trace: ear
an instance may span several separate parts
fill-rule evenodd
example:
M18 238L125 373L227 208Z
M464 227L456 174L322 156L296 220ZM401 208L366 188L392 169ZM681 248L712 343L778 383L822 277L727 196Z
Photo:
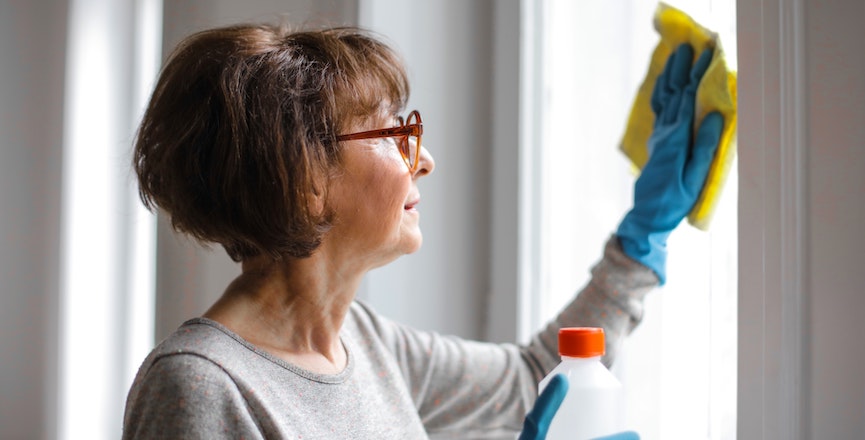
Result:
M307 199L308 208L311 215L318 217L325 215L327 208L328 185L334 178L328 173L319 172L312 179L311 192Z
M317 183L312 186L312 192L307 200L309 212L314 216L320 216L324 213L326 205L326 192L322 186Z

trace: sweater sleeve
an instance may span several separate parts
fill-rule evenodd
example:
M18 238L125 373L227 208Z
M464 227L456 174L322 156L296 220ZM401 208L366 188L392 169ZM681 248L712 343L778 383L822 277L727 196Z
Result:
M228 374L211 361L193 354L178 354L159 357L134 384L127 403L122 439L161 439L172 438L195 439L257 439L264 438L248 410L246 401Z
M496 344L472 341L415 329L392 321L377 314L365 305L357 304L355 318L362 334L372 335L391 356L427 433L436 438L501 438L496 436L511 434L520 429L529 404L535 399L530 389L533 379L526 368L517 346L512 344Z
M652 270L627 256L623 251L616 236L611 236L605 246L603 259L591 270L592 277L589 282L578 295L542 330L533 337L531 343L523 349L524 356L532 368L536 378L542 378L560 362L558 351L558 329L565 327L586 326L603 328L605 332L606 352L602 360L609 367L614 362L618 349L626 336L630 334L643 318L644 299L647 293L656 287L659 281L656 274Z
M538 382L558 364L557 341L558 328L566 326L600 326L606 330L608 349L606 361L611 362L619 342L641 321L643 296L659 282L653 272L623 254L614 236L607 243L603 259L592 269L592 280L565 309L525 346L476 342L414 329L389 321L363 306L362 318L394 356L427 431L438 437L457 435L462 437L482 438L517 432L522 426L524 416L536 399Z

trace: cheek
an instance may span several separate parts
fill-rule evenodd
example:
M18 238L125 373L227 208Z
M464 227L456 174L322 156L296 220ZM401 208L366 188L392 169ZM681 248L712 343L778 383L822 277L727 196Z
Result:
M375 195L369 197L376 198L375 202L366 205L375 210L379 216L395 217L401 215L410 189L411 181L404 176L386 176L380 175L371 182L368 188Z
M384 150L363 151L355 155L350 155L355 151L350 151L345 164L345 173L340 176L336 183L339 201L338 216L342 215L346 225L351 224L351 228L365 230L372 234L378 230L392 230L395 222L400 222L404 213L404 205L412 189L412 178L400 156L393 157L389 154L392 149Z
M348 211L353 213L355 218L366 224L365 228L374 229L388 229L392 226L393 222L401 219L405 202L411 189L411 179L407 173L401 173L402 170L394 167L389 163L383 163L379 162L379 166L367 168L351 176L344 184L343 188L351 189L344 193L342 202L355 208ZM404 168L404 164L400 163Z

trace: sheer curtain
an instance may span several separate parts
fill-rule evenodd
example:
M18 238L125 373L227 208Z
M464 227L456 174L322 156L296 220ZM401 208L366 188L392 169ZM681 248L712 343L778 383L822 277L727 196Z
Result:
M603 245L631 204L634 176L618 145L634 95L645 75L651 53L658 40L651 22L657 3L637 1L592 3L548 0L538 8L542 68L538 78L541 84L537 101L541 171L536 183L542 212L537 226L540 245L538 254L539 290L534 317L536 327L554 315L589 278L589 268L599 259ZM647 438L735 438L737 227L735 166L708 234L683 223L669 240L668 284L648 296L644 323L629 337L613 370L626 388L628 426ZM735 1L685 0L670 3L719 33L731 64L735 67Z
M153 345L155 248L155 218L143 208L137 197L137 188L130 173L130 154L136 123L140 117L157 71L161 54L161 0L74 0L69 3L64 106L60 308L59 313L59 365L58 438L115 438L120 431L125 396L138 365Z

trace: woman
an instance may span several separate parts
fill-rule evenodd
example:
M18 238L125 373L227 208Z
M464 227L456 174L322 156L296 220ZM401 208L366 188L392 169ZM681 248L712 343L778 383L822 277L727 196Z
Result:
M422 124L418 111L400 119L410 91L403 65L394 52L368 33L351 27L291 33L280 27L247 25L203 31L182 42L165 65L139 130L133 159L144 204L168 214L175 229L205 243L219 243L243 270L206 314L185 323L146 358L127 398L124 438L323 438L416 439L435 433L467 435L518 432L537 392L536 383L559 362L556 331L562 326L604 326L608 338L607 363L612 362L616 345L640 321L643 295L657 285L664 267L652 266L662 239L689 210L699 189L683 196L675 209L662 209L675 224L656 225L637 208L655 210L656 188L681 187L659 164L651 191L637 191L637 204L607 244L602 261L593 269L593 281L527 347L478 343L416 330L391 322L354 298L364 273L420 248L418 181L436 168L432 156L421 146ZM678 51L677 75L667 75L669 97L659 96L656 111L687 94L703 72L688 76L692 57L689 48ZM656 137L653 156L668 150L688 156L693 108L666 122L682 138Z

